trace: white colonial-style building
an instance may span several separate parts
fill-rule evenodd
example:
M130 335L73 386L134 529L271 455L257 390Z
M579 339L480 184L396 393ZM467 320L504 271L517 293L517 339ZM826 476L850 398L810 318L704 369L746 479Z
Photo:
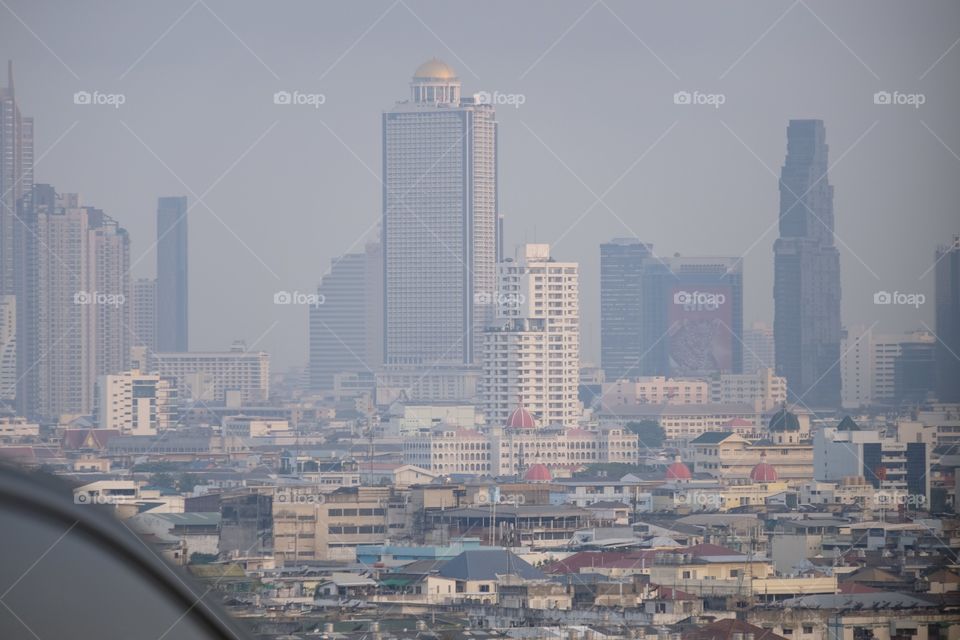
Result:
M557 426L539 427L531 414L521 407L513 411L505 426L490 428L484 431L455 426L441 425L433 428L429 433L404 439L404 463L415 465L434 473L445 474L498 475L516 475L535 464L541 464L550 469L571 468L600 463L637 463L639 447L638 436L622 426L607 426L596 429Z

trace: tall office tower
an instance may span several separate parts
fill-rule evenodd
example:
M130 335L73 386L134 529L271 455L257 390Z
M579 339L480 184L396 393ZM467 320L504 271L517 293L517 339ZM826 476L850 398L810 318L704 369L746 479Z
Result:
M743 368L744 373L754 373L760 370L775 368L775 343L772 327L763 322L754 322L750 328L744 329Z
M16 297L12 295L0 295L0 404L12 404L16 396L16 381L17 377L16 358Z
M141 278L133 282L131 286L132 290L131 321L132 335L132 347L144 347L147 352L157 351L157 279Z
M26 321L34 330L27 337L17 365L25 368L20 374L26 382L22 401L25 414L53 420L62 415L90 414L93 405L96 376L123 371L129 356L129 276L129 241L126 231L100 210L81 206L77 194L56 194L50 185L36 185L31 200L31 212L28 218L32 240L29 255L33 257L30 273L35 286L33 295L25 297Z
M642 310L642 367L652 375L671 377L690 377L742 372L743 292L742 261L736 258L710 257L672 257L667 259L649 258L644 263Z
M405 365L429 370L432 366L470 366L479 362L483 330L493 316L492 300L495 288L499 228L497 206L497 125L493 106L487 101L461 97L461 84L452 68L436 59L419 66L411 82L411 98L383 114L383 222L381 230L384 260L384 303L385 307L384 362L388 365Z
M8 61L8 86L0 89L0 294L15 294L15 252L17 229L18 206L25 195L29 196L32 190L34 154L33 141L33 119L21 116L15 94L12 61Z
M382 265L379 259L380 251L378 243L367 244L364 253L347 254L331 260L331 269L323 278L317 290L320 303L310 308L310 334L309 371L311 388L318 390L334 390L334 376L343 373L370 373L371 381L379 365L379 347L383 340L378 330L382 325L382 306L376 303L382 299Z
M951 403L960 402L960 347L960 235L956 235L951 245L938 248L935 258L935 330L938 338L936 355L937 367L937 395L940 402Z
M188 226L186 197L162 197L158 199L157 224L157 350L167 352L184 352L188 350Z
M600 245L601 365L607 381L646 375L641 366L643 352L642 329L642 280L644 261L652 255L652 245L643 243L633 238L617 238Z
M828 181L828 146L822 120L791 120L787 129L787 152L780 179L779 237L774 245L775 264L774 285L775 318L774 327L777 374L787 378L791 400L813 407L833 408L841 405L840 346L841 333L840 310L841 295L839 254L834 244L833 188Z
M576 425L582 414L578 395L580 358L579 295L579 268L576 262L554 262L547 244L528 244L519 248L515 259L507 259L499 265L499 285L496 303L498 320L485 332L481 394L484 410L489 424L506 425L511 412L520 405L536 417L540 425Z

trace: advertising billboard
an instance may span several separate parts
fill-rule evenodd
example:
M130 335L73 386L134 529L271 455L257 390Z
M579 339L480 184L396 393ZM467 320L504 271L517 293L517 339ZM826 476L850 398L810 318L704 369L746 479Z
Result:
M732 329L734 325L732 288L728 286L687 286L679 285L672 288L668 302L668 322L667 347L670 376L675 377L701 376L720 372L729 372L733 370L734 337Z

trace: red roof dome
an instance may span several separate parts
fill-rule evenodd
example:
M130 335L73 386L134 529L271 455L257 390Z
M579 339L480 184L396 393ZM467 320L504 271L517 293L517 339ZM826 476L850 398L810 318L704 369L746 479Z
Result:
M765 452L761 452L761 460L752 470L750 474L751 481L756 482L776 482L778 479L778 475L774 467L766 462L766 456Z
M691 472L687 466L681 461L680 456L676 456L674 463L667 467L665 475L665 479L670 480L690 480L692 476Z
M531 465L523 476L524 480L534 482L547 482L552 481L552 474L547 466L542 463L538 463Z
M532 415L520 404L509 416L506 426L507 428L526 429L531 429L536 428L536 421Z

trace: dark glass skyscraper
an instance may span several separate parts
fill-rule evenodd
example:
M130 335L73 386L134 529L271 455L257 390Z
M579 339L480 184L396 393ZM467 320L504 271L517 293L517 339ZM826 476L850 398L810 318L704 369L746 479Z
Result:
M828 181L828 146L825 141L825 128L822 120L791 120L787 130L787 152L779 184L780 194L779 237L774 246L775 261L774 292L775 311L774 330L777 374L787 378L789 398L812 407L832 408L840 405L841 380L839 367L841 326L840 313L841 296L839 254L834 244L833 188Z
M173 197L162 197L158 199L157 223L157 351L162 352L183 352L188 350L188 239L187 198L183 196Z
M936 251L935 274L935 294L936 324L935 329L938 339L936 345L937 379L937 395L940 402L960 403L960 333L960 236L955 236L951 245L941 247Z
M643 354L642 321L642 280L644 260L652 255L652 245L643 243L633 238L617 238L600 245L601 351L601 366L609 381L646 374L641 368L641 358Z

